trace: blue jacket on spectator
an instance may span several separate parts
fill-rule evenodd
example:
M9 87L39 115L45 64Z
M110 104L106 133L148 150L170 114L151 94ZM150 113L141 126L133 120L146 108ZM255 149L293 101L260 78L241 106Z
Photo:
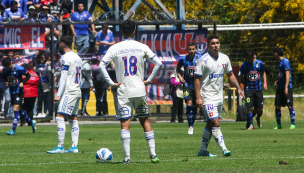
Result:
M71 15L71 20L75 22L88 22L91 18L92 20L92 18L91 14L87 11L83 11L80 15L78 11L74 12L72 16ZM89 25L83 25L79 24L81 25L74 25L75 32L77 36L84 35L89 35L89 30L88 32Z
M113 34L109 29L107 33L108 34L104 34L103 35L102 30L98 32L96 39L96 41L101 42L103 42L101 41L109 43L115 41ZM105 54L109 48L109 46L107 45L103 45L105 46L99 46L98 54L99 53Z
M5 10L3 19L7 19L7 18L11 19L15 17L17 17L24 18L24 14L20 8L18 8L16 12L12 12L10 8L9 8Z
M27 4L28 0L19 0L18 7L19 8L24 12L27 12L27 7L26 2ZM6 8L10 8L11 4L11 1L14 1L12 0L4 0L0 3L3 4ZM32 1L35 3L34 1L36 1L37 4L37 1L35 0Z

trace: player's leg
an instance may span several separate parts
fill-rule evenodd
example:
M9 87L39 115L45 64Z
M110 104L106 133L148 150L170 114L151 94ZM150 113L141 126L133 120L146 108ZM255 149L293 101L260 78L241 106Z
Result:
M176 92L174 92L173 94L172 92L171 98L172 96L173 104L171 108L171 121L170 119L171 123L175 123L176 115L177 109L178 111L178 105L179 107L178 102L178 98Z
M36 126L36 121L31 119L24 110L21 110L20 113L22 117L24 117L25 120L28 124L32 126L32 130L34 134L36 130L35 124Z
M275 114L277 125L274 129L282 129L281 122L281 106L285 104L282 103L284 98L284 100L286 100L284 94L281 90L277 90L276 92L275 105Z
M87 113L86 108L88 100L89 102L90 90L86 88L82 88L81 91L82 95L81 99L82 99L81 111L81 115L84 116L89 116Z
M245 98L247 109L247 122L246 127L248 130L252 130L254 128L253 123L253 104L254 102L253 91L245 90Z
M177 98L178 104L178 121L179 123L183 123L183 99L181 98Z
M19 107L21 106L18 104L13 104L14 103L16 103L16 97L14 96L12 96L12 101L13 107L14 114L13 123L12 129L8 132L6 133L9 135L15 135L16 130L18 122L19 122L20 116Z
M293 96L292 89L289 88L288 91L287 101L287 105L289 109L291 124L290 129L295 129L295 111L293 105Z
M192 99L193 101L192 97L193 98L192 96L194 96L194 92L193 94L191 88L187 87L185 87L184 90L184 98L186 102L186 114L188 122L189 129L188 130L188 134L192 135L194 133L193 124L194 123L193 120L193 113L194 115L193 108L193 104Z
M263 113L263 94L262 89L261 91L257 91L255 95L254 103L254 107L256 111L257 115L256 119L258 127L261 128L262 126L261 120L260 119Z
M77 97L69 96L68 102L66 106L67 108L65 112L69 119L69 123L71 128L71 131L72 145L67 151L66 149L65 153L78 153L78 147L79 131L79 127L77 117L78 113L78 109L80 100L80 97Z
M148 103L146 99L146 96L142 97L136 98L134 98L134 105L137 119L138 117L144 131L145 137L146 140L150 151L150 158L152 163L158 163L159 161L159 160L156 155L155 148L155 143L154 132L151 126L149 119L149 108Z
M130 119L133 113L133 103L127 98L119 98L118 101L118 112L116 117L121 123L121 138L124 155L124 159L122 163L123 164L129 164L131 163L130 154L130 140L131 142L130 135L130 127L131 123Z

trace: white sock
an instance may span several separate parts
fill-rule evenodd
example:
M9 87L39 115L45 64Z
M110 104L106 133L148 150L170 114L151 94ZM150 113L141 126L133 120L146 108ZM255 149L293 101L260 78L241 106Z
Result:
M226 150L227 150L227 149L225 145L222 133L220 129L220 127L212 127L212 134L219 147L221 148L222 152Z
M200 148L200 152L202 153L202 151L207 150L208 145L211 137L211 131L205 127L202 135L202 140Z
M144 132L147 143L150 150L150 155L156 156L155 149L155 141L154 136L154 132L153 130L149 132Z
M71 129L72 145L72 147L78 147L79 131L78 120L69 120L69 122Z
M58 147L63 147L64 143L64 141L66 129L65 125L64 118L58 117L56 117L57 128L58 142Z
M124 153L125 157L125 161L128 161L126 160L130 159L130 132L131 131L122 129L121 132L121 139Z

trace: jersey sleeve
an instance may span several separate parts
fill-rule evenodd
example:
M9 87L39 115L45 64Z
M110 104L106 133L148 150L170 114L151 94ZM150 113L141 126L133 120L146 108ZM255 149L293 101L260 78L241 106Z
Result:
M260 63L260 71L263 72L265 71L265 67L262 61Z
M5 10L4 15L4 19L8 18L9 16L8 12L9 14L8 10Z
M106 64L106 66L112 61L113 61L115 56L113 52L112 54L112 49L111 48L113 47L110 47L107 52L102 59L101 62L102 63Z
M71 21L75 21L75 13L73 13L71 17Z
M228 57L227 56L227 61L225 71L225 73L229 73L233 71L231 64L231 63Z
M144 50L145 56L146 59L151 62L154 57L156 57L156 55L147 45Z
M27 72L27 70L23 67L21 65L19 71L21 75L25 75Z
M87 11L88 19L88 20L92 19L92 17L90 13L88 12Z
M286 59L283 64L284 70L287 71L291 69L291 67L289 61Z
M203 75L204 67L203 63L204 65L204 63L200 61L198 62L197 62L195 70L194 75L198 76L202 76Z
M182 67L184 64L184 57L182 57L181 59L180 57L178 64L177 65L178 67Z
M100 42L100 38L101 32L102 31L98 32L96 39L97 42Z
M65 57L64 55L63 58L60 60L61 64L61 69L64 70L68 70L70 65L70 63Z
M240 74L245 74L244 68L244 64L243 62L239 70L238 76L242 75Z
M112 32L110 35L110 42L116 41L115 40Z

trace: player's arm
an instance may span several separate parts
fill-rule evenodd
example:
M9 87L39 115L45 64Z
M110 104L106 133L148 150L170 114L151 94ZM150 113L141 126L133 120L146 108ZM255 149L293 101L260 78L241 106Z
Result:
M285 80L285 87L284 91L285 95L288 95L288 89L289 83L290 73L289 69L285 71L285 77L286 75Z
M86 66L85 70L88 70L84 72L84 75L85 79L88 83L90 87L91 90L93 87L93 83L92 79L91 75L92 77L91 68L90 66L87 62L85 65L85 68Z
M267 89L267 75L265 70L263 73L264 86L264 90L267 91L268 87Z
M24 74L25 78L22 82L23 83L25 83L30 79L31 75L27 72Z
M200 80L201 76L195 75L194 80L194 86L196 98L196 103L199 108L202 108L203 107L203 103L200 93Z
M233 75L233 71L232 71L228 73L227 73L229 81L236 87L239 95L243 98L244 98L244 93L242 92L238 82L234 74Z
M146 55L145 54L146 59L154 64L154 67L151 74L146 81L144 81L145 86L146 86L150 85L155 77L156 77L160 70L162 66L162 62L161 61L150 49L150 48L147 47L147 49L145 53Z
M54 99L54 101L59 101L64 91L65 87L68 74L69 66L63 64L62 66L61 75L59 83L59 86L58 91Z

